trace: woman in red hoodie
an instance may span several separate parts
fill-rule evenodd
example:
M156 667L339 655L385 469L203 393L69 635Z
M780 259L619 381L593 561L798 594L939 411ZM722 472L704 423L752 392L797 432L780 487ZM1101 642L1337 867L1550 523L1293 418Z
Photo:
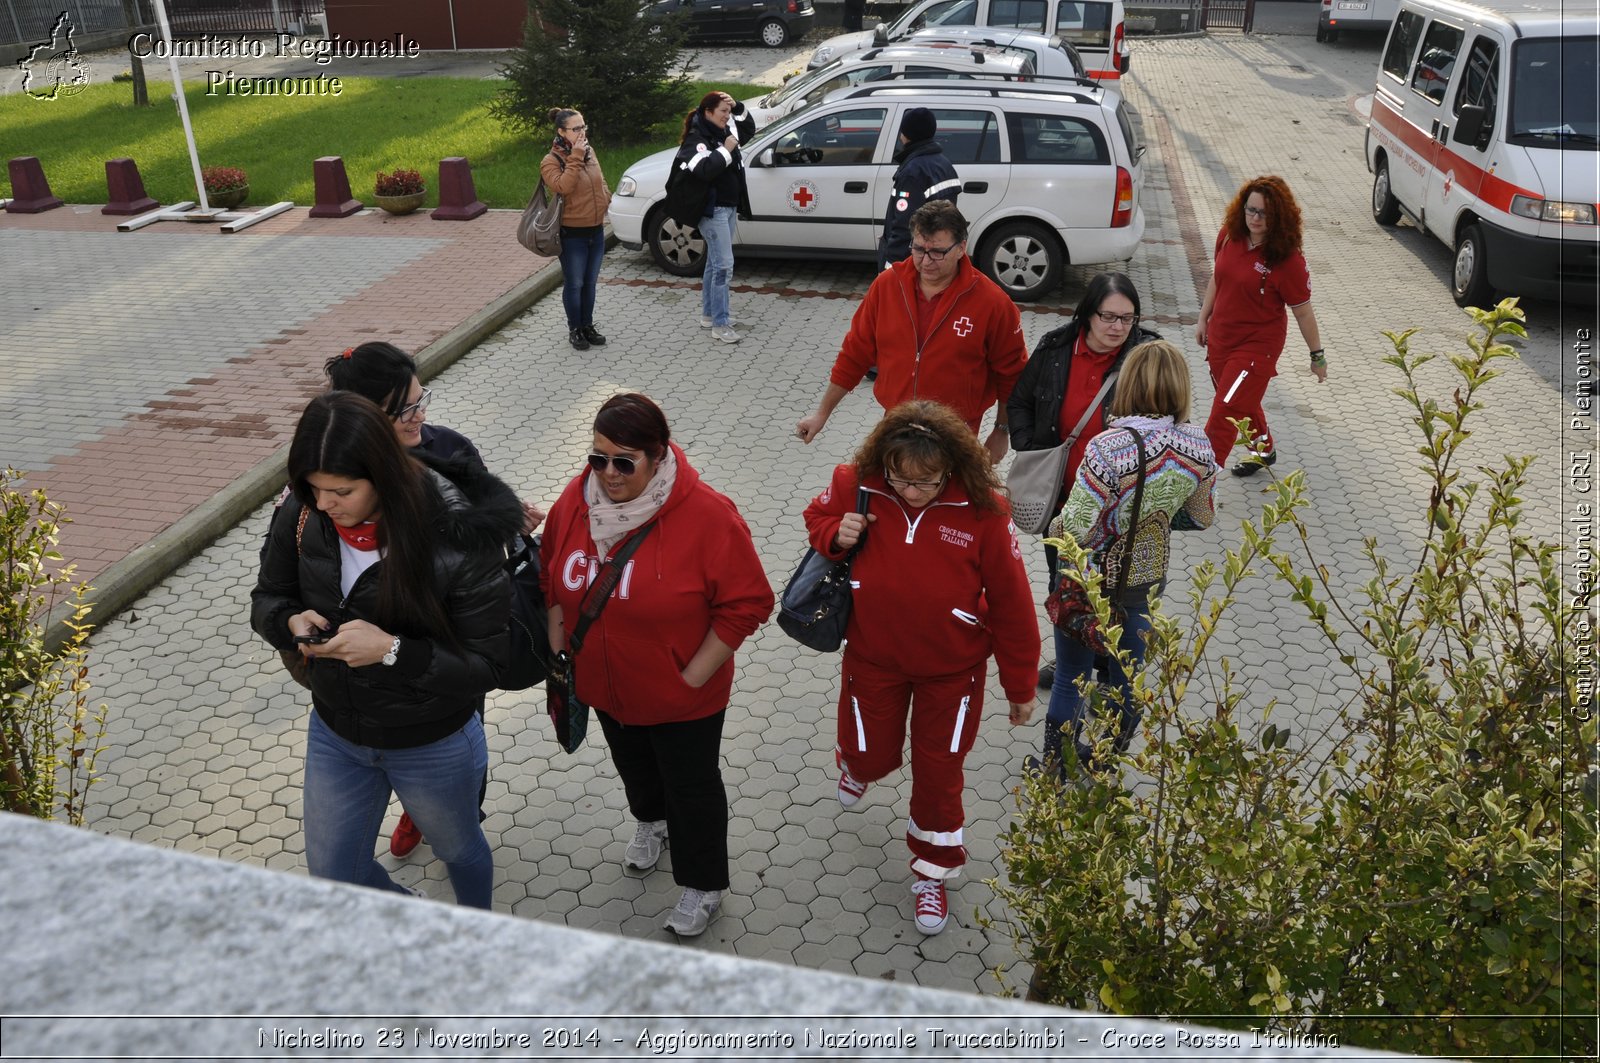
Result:
M893 408L867 438L853 464L836 467L831 485L804 511L810 541L818 551L837 559L859 544L852 570L853 608L846 635L838 727L839 801L853 808L870 784L900 767L909 722L913 789L907 833L919 932L936 935L949 917L945 883L964 865L963 763L974 742L983 703L988 657L995 655L1013 726L1027 723L1032 713L1040 642L1032 594L1005 498L985 447L956 412L936 402L912 401ZM857 512L858 486L867 492L866 514Z
M683 938L702 934L729 884L727 799L720 772L720 742L734 673L733 652L769 617L775 599L745 522L731 501L702 482L681 449L672 443L663 411L644 394L619 394L604 402L595 420L587 469L571 481L546 518L541 555L553 650L567 649L585 594L604 563L634 536L642 536L605 608L586 633L574 661L576 696L595 710L638 827L624 854L625 865L644 872L655 866L667 837L673 842L673 877L684 893L664 924Z

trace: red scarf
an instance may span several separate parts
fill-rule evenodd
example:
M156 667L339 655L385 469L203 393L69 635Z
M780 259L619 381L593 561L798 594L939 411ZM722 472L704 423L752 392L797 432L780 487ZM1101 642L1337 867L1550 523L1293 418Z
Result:
M335 524L335 529L342 540L354 549L368 552L378 550L377 522L369 521L350 528Z

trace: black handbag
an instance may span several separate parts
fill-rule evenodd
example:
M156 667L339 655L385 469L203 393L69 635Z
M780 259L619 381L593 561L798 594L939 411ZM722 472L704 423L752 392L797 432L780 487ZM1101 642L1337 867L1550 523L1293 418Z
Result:
M546 681L547 711L553 723L557 740L566 752L573 753L581 746L587 731L590 707L581 701L575 693L574 657L579 653L588 630L604 609L621 578L627 562L654 526L652 522L638 531L604 563L580 604L578 621L568 641L569 649L561 651L552 659Z
M824 652L836 652L843 643L852 607L851 569L854 557L861 547L866 533L863 529L863 538L840 560L831 559L810 547L784 589L777 618L780 628L803 645ZM856 512L867 513L869 493L865 488L858 488Z
M511 580L510 654L508 666L501 675L499 689L514 691L525 690L546 679L551 666L547 607L541 585L540 537L520 533L510 546L504 567Z

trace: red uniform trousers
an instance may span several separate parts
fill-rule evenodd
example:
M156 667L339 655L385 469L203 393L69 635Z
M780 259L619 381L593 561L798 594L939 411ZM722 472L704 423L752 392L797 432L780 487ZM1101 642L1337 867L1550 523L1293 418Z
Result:
M935 677L911 678L865 661L847 642L843 660L843 680L839 707L838 742L847 771L859 782L874 782L901 766L909 713L912 791L907 837L913 871L925 877L943 879L954 877L966 860L963 838L964 761L975 740L984 697L987 658L971 670Z
M1276 356L1269 359L1248 350L1208 358L1207 362L1215 390L1214 401L1204 430L1212 446L1219 467L1226 467L1229 454L1237 438L1237 430L1228 420L1249 418L1251 435L1256 439L1255 450L1263 454L1272 453L1274 446L1262 404L1267 385L1276 372Z

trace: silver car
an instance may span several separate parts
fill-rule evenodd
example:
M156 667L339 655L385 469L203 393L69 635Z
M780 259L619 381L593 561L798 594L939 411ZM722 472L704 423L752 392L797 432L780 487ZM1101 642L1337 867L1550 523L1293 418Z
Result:
M969 249L976 265L1020 302L1040 299L1058 286L1063 265L1127 261L1138 247L1146 222L1139 203L1143 153L1119 93L1096 85L1066 86L1031 82L963 81L883 81L840 90L758 132L745 149L751 213L739 219L735 247L738 255L874 261L894 166L893 157L904 112L919 105L935 112L941 144L964 182L958 205L969 223ZM638 161L620 179L609 213L618 242L631 249L647 248L660 267L681 277L701 274L706 250L697 230L677 225L664 214L665 183L676 150L668 149Z
M1059 35L1047 35L1029 30L1000 27L945 26L916 31L898 43L912 46L947 45L997 48L1005 53L1023 56L1029 60L1036 76L1047 78L1089 78L1079 50Z

